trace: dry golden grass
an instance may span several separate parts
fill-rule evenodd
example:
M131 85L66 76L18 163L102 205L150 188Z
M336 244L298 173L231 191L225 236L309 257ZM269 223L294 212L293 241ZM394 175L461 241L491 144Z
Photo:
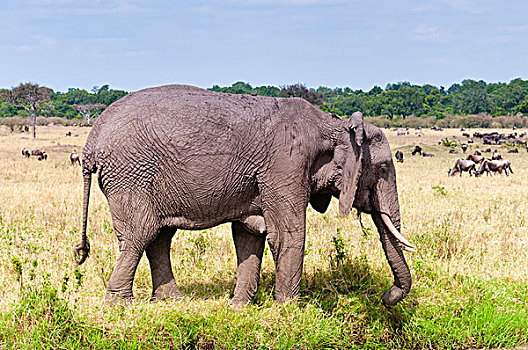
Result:
M148 262L143 258L136 274L134 289L138 302L126 319L116 318L113 311L102 307L106 284L118 254L117 240L112 230L107 202L97 186L92 186L88 230L92 248L90 258L79 268L83 283L76 278L73 247L80 239L82 196L82 180L80 167L69 165L69 154L74 149L80 152L90 129L58 126L38 127L36 141L27 133L11 133L0 126L0 286L3 296L0 300L0 311L8 312L20 297L20 286L14 266L17 259L22 265L22 285L30 284L32 279L44 279L54 285L63 285L63 293L70 304L75 304L78 311L97 326L115 335L125 331L146 317L158 317L169 309L183 313L227 312L227 303L234 286L236 271L236 261L229 225L201 231L178 231L173 241L172 256L176 279L182 289L190 298L185 302L148 303L151 291ZM415 135L397 136L395 130L385 130L393 151L400 149L405 153L405 163L396 163L403 229L402 233L419 249L417 254L406 254L414 280L412 295L403 302L402 308L410 308L414 305L442 307L445 281L461 275L483 281L528 284L528 234L527 230L528 198L528 155L523 148L519 154L506 154L506 148L498 147L504 157L512 161L513 175L474 178L465 173L461 176L447 177L447 171L463 154L448 154L448 149L437 143L444 138L462 137L459 130L432 131L426 129L421 137ZM344 307L355 298L378 301L385 288L389 287L392 276L370 218L363 213L364 234L355 214L343 219L337 215L337 202L333 202L330 210L324 216L308 210L308 228L303 287L303 300L310 304L311 297L333 292L338 286L330 282L339 262L336 253L341 249L349 260L362 259L379 287L360 289L356 296L333 299L331 309ZM273 265L270 252L266 252L261 287L257 299L262 325L275 322L277 307L267 302L273 293ZM45 149L49 156L47 161L23 158L20 151L23 147ZM409 155L416 143L437 156L430 158ZM369 322L359 310L355 322ZM468 296L459 295L461 306ZM66 131L72 131L73 137L65 137ZM472 145L467 153L474 151L477 145ZM338 241L345 243L343 248L338 247ZM203 334L215 334L212 329ZM357 339L368 339L364 334Z

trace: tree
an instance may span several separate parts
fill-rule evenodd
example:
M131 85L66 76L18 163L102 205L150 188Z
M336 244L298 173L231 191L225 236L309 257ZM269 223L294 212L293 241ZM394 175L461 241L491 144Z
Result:
M30 115L32 122L33 138L36 138L36 116L40 109L49 101L53 91L52 89L28 82L29 83L22 83L18 86L9 90L5 90L3 93L5 99L17 107L25 109Z
M304 99L313 104L318 106L324 103L323 98L321 94L312 89L308 89L305 85L299 83L287 86L282 86L280 92L280 96L285 97L299 97Z
M90 124L91 119L92 119L98 115L100 111L104 110L106 107L106 105L98 103L92 104L93 103L90 103L82 105L77 104L73 104L73 108L80 114L84 117L88 125L89 124Z

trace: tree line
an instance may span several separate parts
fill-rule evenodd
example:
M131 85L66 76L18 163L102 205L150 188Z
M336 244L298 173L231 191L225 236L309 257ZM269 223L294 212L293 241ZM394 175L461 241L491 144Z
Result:
M291 96L302 97L326 111L335 113L341 116L347 116L359 110L365 115L373 117L385 116L390 120L396 118L404 119L409 116L422 117L429 117L433 116L437 119L442 119L449 116L461 116L477 114L495 116L510 116L520 114L528 114L528 80L515 79L507 83L489 83L467 79L446 88L429 85L414 85L408 82L390 83L383 89L377 85L368 91L356 90L347 87L343 88L334 88L320 87L316 89L308 88L302 84L298 84L279 87L269 86L252 87L249 83L237 82L229 87L212 86L211 90L229 93L287 97Z
M69 119L77 119L86 117L79 110L77 106L96 105L89 117L100 112L103 109L120 98L129 93L125 91L110 89L109 85L97 86L93 87L91 91L87 91L83 89L71 88L66 92L56 92L49 88L30 83L23 83L16 87L11 89L0 89L0 117L31 116L31 111L27 108L30 104L30 100L40 94L38 113L39 116L48 117L59 117Z
M475 127L488 127L501 119L493 117L514 117L522 121L523 126L528 123L522 115L528 115L528 81L519 78L506 83L489 83L467 79L446 88L426 84L422 86L406 82L390 83L383 89L377 85L368 91L329 87L307 88L303 83L283 86L262 86L254 87L245 82L236 82L230 86L221 87L216 84L208 90L238 94L247 94L277 97L300 97L326 111L345 117L359 110L376 124L388 126L415 125L427 125L439 122L444 125L455 126L473 123ZM90 91L71 87L67 92L56 92L49 88L30 83L22 83L11 89L0 89L0 124L5 117L29 117L34 127L37 117L57 117L68 120L83 120L87 124L113 102L128 94L128 91L110 89L109 85L97 86ZM471 122L459 116L478 115Z

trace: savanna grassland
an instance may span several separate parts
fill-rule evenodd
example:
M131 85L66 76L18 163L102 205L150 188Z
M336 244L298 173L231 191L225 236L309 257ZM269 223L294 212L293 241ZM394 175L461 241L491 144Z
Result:
M448 154L448 149L438 143L442 138L462 138L460 130L424 131L422 138L413 134L398 137L394 130L386 130L393 153L400 148L405 154L405 163L396 163L403 228L402 232L418 249L418 253L405 253L414 279L410 295L396 307L386 309L379 300L383 293L392 283L392 276L373 224L366 213L361 216L362 227L355 213L341 219L337 213L337 201L324 216L308 208L307 239L301 301L297 304L277 305L273 302L274 270L270 252L266 249L259 291L254 304L240 311L230 311L228 302L235 285L236 261L229 225L198 231L178 231L173 240L171 255L177 283L187 296L184 300L150 302L151 284L148 263L143 257L137 272L134 287L136 302L127 308L103 306L105 287L118 254L117 240L113 232L107 202L97 186L92 187L88 229L92 254L82 266L76 267L72 249L80 239L82 180L80 168L69 165L69 154L74 149L81 150L90 129L58 126L38 127L36 141L26 133L12 133L0 126L0 348L12 349L71 348L103 349L212 348L244 349L371 348L492 348L521 346L528 342L528 154L523 148L519 154L506 154L506 147L497 148L512 162L514 175L473 178L467 175L448 177L446 172L462 154ZM23 158L20 150L24 148L45 148L49 157L47 161ZM429 158L409 155L415 143L437 156ZM470 145L468 152L485 148L481 145Z

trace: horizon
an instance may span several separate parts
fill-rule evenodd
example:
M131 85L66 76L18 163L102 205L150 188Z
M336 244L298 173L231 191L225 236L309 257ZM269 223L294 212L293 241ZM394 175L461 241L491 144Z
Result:
M317 86L309 86L305 84L297 82L283 85L273 84L255 85L245 81L236 81L230 84L225 85L213 84L208 87L192 85L204 89L210 89L217 85L220 87L229 87L238 82L247 83L253 88L268 86L280 88L286 86L297 84L302 84L308 88L316 90L319 88L340 89L349 88L355 91L362 90L363 92L367 92L376 87L379 87L384 90L385 90L388 84L397 84L408 83L414 86L421 86L430 85L439 88L443 88L447 91L453 84L462 84L463 80L484 81L487 85L496 84L508 84L515 80L520 79L524 81L528 81L528 79L524 79L517 77L507 81L487 81L480 79L479 80L467 78L460 80L462 81L454 82L446 86L442 85L436 85L428 83L420 84L416 84L407 80L395 82L388 82L383 85L374 85L368 89L354 89L349 86L336 86L332 87L323 85ZM129 90L117 88L109 84L107 84L95 85L89 88L84 88L71 86L65 90L57 90L50 86L33 81L25 81L11 87L0 87L0 89L11 89L21 84L26 83L38 84L40 86L50 88L52 89L54 93L66 93L71 89L77 89L89 92L96 88L100 88L106 85L108 85L110 90L121 90L129 93L152 87L162 86L163 85L152 86L148 86L135 90ZM189 84L170 83L172 84L163 84L166 85L191 85Z

